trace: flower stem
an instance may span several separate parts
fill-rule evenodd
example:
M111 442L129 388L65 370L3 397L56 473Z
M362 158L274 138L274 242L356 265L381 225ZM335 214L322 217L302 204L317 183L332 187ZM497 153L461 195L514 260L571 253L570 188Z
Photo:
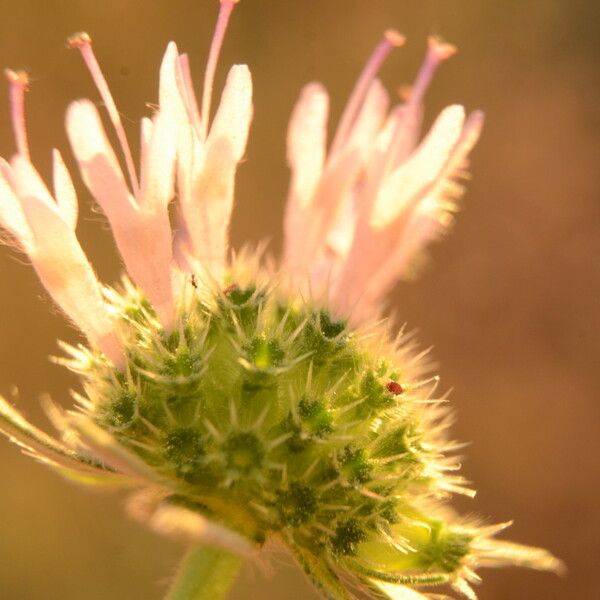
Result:
M183 558L174 582L165 600L222 600L226 598L242 566L243 559L239 556L218 548L207 546L195 546L190 549Z

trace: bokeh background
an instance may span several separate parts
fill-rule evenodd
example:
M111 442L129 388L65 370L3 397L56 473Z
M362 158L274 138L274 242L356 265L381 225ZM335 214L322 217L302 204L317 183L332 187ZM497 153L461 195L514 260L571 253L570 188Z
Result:
M457 411L456 437L472 442L463 468L479 489L477 500L457 502L462 510L514 521L509 537L549 548L566 561L570 573L564 578L520 570L484 572L483 600L598 599L600 528L598 461L600 447L598 334L600 322L600 203L599 198L600 12L595 0L326 0L243 0L233 17L221 64L248 62L254 75L256 114L246 160L240 171L233 234L234 245L270 237L274 253L281 247L281 220L288 176L284 156L285 126L301 84L318 78L331 90L334 115L338 115L362 63L384 29L393 26L408 34L407 47L395 53L382 72L389 89L410 82L424 52L426 35L436 33L459 45L460 53L442 68L429 97L429 119L445 104L456 102L487 111L486 130L473 159L473 181L453 235L432 251L433 262L417 283L399 285L393 303L400 319L419 329L423 345L433 344L444 384L454 388L452 399ZM33 80L28 109L33 158L47 177L51 146L68 149L62 121L67 102L80 96L98 98L77 55L65 50L64 39L75 31L87 30L95 40L95 47L133 139L146 102L156 102L157 68L168 39L191 54L195 80L199 83L218 3L214 0L193 0L97 2L93 0L1 0L0 65L28 69ZM119 497L94 494L66 483L20 454L2 438L0 442L0 598L6 600L160 599L183 549L144 530L124 515ZM25 262L6 248L0 254L0 393L9 394L14 384L20 391L19 405L36 423L45 424L37 399L44 391L68 405L67 389L76 383L64 370L49 363L46 356L57 352L55 338L78 339L52 306ZM275 567L249 566L233 599L310 599L316 597L290 562L276 557ZM90 199L82 187L79 237L103 280L116 281L120 269L104 219L91 209ZM6 99L0 100L0 155L13 153Z

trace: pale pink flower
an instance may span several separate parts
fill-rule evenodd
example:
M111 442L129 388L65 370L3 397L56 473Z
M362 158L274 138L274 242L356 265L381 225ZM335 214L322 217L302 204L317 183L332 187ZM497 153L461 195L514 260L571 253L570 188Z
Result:
M407 276L415 257L427 243L446 229L461 189L457 182L464 169L467 155L478 139L483 122L482 112L474 112L466 118L462 106L450 106L441 113L423 141L419 145L424 93L438 65L456 51L454 47L431 36L426 58L406 101L389 109L390 100L376 74L391 48L404 44L404 37L389 30L365 67L351 95L334 136L330 149L326 151L328 96L321 84L313 83L305 87L293 113L288 136L288 158L293 172L285 220L285 266L300 285L309 281L313 290L328 295L330 304L341 316L351 312L354 320L360 323L378 315L386 294L397 279Z
M399 33L387 31L357 81L330 144L328 140L328 95L320 83L306 85L293 112L288 133L288 159L292 174L285 219L284 255L279 269L260 268L259 260L232 260L228 241L237 167L244 156L253 112L251 75L245 64L231 67L216 113L211 117L214 76L225 31L236 0L223 0L206 67L201 104L196 99L187 56L170 42L161 63L158 106L152 117L141 120L140 165L136 167L118 109L85 32L68 40L80 52L95 83L119 142L118 154L109 141L95 104L79 99L67 109L66 129L83 181L107 217L127 273L123 293L102 287L75 235L78 207L73 183L59 151L53 150L53 194L31 163L24 113L25 73L7 71L17 154L8 162L0 158L0 224L12 243L27 255L49 295L90 341L93 349L64 347L74 360L63 361L82 376L85 395L76 395L77 411L65 411L49 403L48 413L62 435L59 442L27 422L10 404L0 397L0 429L31 455L72 479L135 488L128 509L157 531L193 542L216 544L247 555L271 536L281 538L316 585L332 598L350 598L343 582L361 583L381 596L414 600L429 598L411 587L449 583L466 598L476 598L470 584L479 580L473 569L479 565L517 564L558 571L561 563L545 551L492 540L504 526L482 527L459 520L442 504L448 493L471 494L452 454L459 446L444 437L450 418L435 394L438 379L424 376L423 353L413 354L415 344L401 333L391 342L385 325L380 327L373 347L362 326L378 319L393 283L413 272L417 255L450 225L470 152L479 137L484 115L454 105L444 109L421 140L423 97L436 69L456 49L430 37L427 55L407 98L394 106L376 74L390 51L405 42ZM177 198L173 227L168 205Z
M54 198L43 182L30 160L23 109L23 96L28 83L25 73L8 71L7 75L11 85L12 114L18 153L8 162L0 158L0 224L12 237L20 249L27 254L42 283L59 306L84 334L110 358L118 364L121 360L121 346L115 334L107 308L103 300L99 283L76 238L77 200L71 179L59 152L54 150Z
M202 107L199 111L191 81L187 56L179 54L174 43L168 45L160 71L159 107L152 119L144 118L141 123L141 154L139 178L117 107L94 54L89 36L83 32L70 38L69 46L79 49L97 87L119 141L128 176L124 175L106 134L96 106L88 100L78 100L68 107L65 126L84 182L108 218L129 277L143 290L167 331L174 325L177 297L184 273L198 273L220 281L227 261L229 221L233 206L235 170L245 151L252 110L252 85L248 67L241 64L231 68L219 107L209 127L212 89L219 50L234 2L223 2L207 65ZM17 155L9 162L0 163L0 224L11 236L18 247L27 254L47 291L71 320L117 365L123 364L123 353L102 295L101 287L75 236L77 200L71 179L59 152L54 150L54 200L30 162L24 112L24 95L28 81L25 73L8 72ZM178 188L179 220L177 231L171 231L168 207Z
M439 63L454 53L454 47L430 37L428 53L407 100L389 109L390 100L376 73L391 49L405 43L402 35L388 30L362 72L327 151L328 95L319 83L306 85L292 115L288 136L288 154L292 175L285 220L285 249L282 267L296 292L309 290L341 316L350 315L357 324L377 317L392 283L408 274L416 255L448 226L460 188L456 182L482 127L483 115L476 111L466 118L462 106L450 106L440 114L421 144L419 138L424 93ZM145 292L166 329L172 328L183 274L192 273L220 282L228 261L228 230L233 204L235 171L245 151L252 111L252 82L246 65L232 66L216 113L210 124L210 106L217 59L234 2L223 2L206 70L202 103L198 108L186 54L179 54L174 42L168 45L160 71L159 107L153 117L142 119L139 177L117 107L92 50L91 40L85 33L71 37L70 45L79 49L99 91L117 136L126 167L126 176L108 140L97 109L88 99L74 102L67 111L66 128L84 181L108 219L129 276ZM77 202L71 179L58 151L54 151L55 202L29 160L23 105L26 75L10 73L13 120L18 151L10 164L2 162L0 222L30 258L48 292L72 321L117 364L121 351L102 297L100 286L74 234ZM167 205L178 195L178 224L172 232Z

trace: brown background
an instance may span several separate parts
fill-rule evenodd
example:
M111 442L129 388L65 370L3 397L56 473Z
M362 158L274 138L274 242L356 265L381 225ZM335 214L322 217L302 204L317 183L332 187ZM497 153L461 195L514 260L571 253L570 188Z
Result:
M434 345L444 383L455 390L452 397L458 414L456 437L472 441L464 468L479 490L478 498L460 507L501 520L516 519L509 537L550 548L570 566L566 579L519 570L485 572L482 600L596 599L600 551L598 453L600 449L598 364L600 209L598 194L599 17L594 0L427 0L243 0L234 16L224 53L224 63L247 62L254 73L256 114L246 162L240 172L233 235L235 245L270 236L275 252L281 244L280 225L287 178L284 156L285 124L302 83L317 78L329 87L337 115L361 65L383 29L394 25L408 35L409 43L388 62L382 74L390 89L412 79L429 33L440 33L460 47L460 53L442 69L429 98L430 117L445 104L458 101L487 112L487 129L473 160L474 179L454 234L433 252L434 263L417 284L399 286L393 303L402 319L419 328L422 343ZM181 551L127 520L116 497L97 495L72 487L24 457L2 439L0 449L0 597L4 600L159 599ZM173 39L191 55L198 84L216 11L216 0L118 1L1 0L0 64L29 69L33 79L28 110L34 160L47 176L51 145L67 149L62 120L67 102L82 95L98 99L77 56L64 50L64 38L77 30L88 29L133 137L146 102L156 101L157 68L167 40ZM77 339L45 297L30 268L5 248L0 254L0 391L6 395L14 384L20 388L20 406L37 422L44 423L36 399L46 390L66 405L73 379L45 358L56 351L55 338ZM104 219L91 211L89 197L81 191L80 238L104 281L115 281L120 269ZM279 568L274 576L252 567L233 598L296 599L314 597L298 572ZM0 102L0 155L9 156L13 151L5 99Z

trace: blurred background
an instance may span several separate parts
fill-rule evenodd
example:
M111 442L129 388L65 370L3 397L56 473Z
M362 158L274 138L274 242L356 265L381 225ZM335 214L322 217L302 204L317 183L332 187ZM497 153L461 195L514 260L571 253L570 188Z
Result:
M427 34L439 34L458 45L460 53L441 68L428 98L428 123L443 105L455 102L487 112L485 133L473 157L473 179L454 233L433 251L431 264L418 282L397 287L393 305L401 320L419 329L422 345L431 345L457 412L456 438L471 442L463 469L479 490L476 500L456 502L462 511L514 522L509 538L549 548L566 562L570 572L564 578L522 570L484 571L481 600L597 598L600 551L599 410L600 373L598 349L600 276L600 201L599 197L600 11L595 0L505 0L498 2L435 0L243 0L234 14L221 65L247 61L254 75L256 112L246 162L240 170L232 235L235 246L269 237L273 252L280 251L282 214L288 175L284 155L286 123L301 85L318 78L330 89L335 120L366 57L384 29L395 26L409 37L406 47L394 53L381 74L389 90L410 82L424 53ZM217 0L193 0L97 2L93 0L1 0L0 65L29 70L32 81L28 110L33 159L47 178L52 145L69 152L62 121L67 102L79 97L98 97L77 54L64 49L66 36L84 29L94 37L96 51L134 141L147 102L156 102L158 66L168 39L190 54L196 82L200 83L217 7ZM152 535L125 517L119 497L98 495L63 482L0 439L0 598L8 600L148 600L161 598L183 548ZM38 424L48 426L37 403L45 391L66 406L76 380L46 359L57 351L55 339L78 340L42 291L31 269L13 251L0 251L0 394L19 387L19 407ZM275 568L248 567L233 599L306 600L316 597L289 560L275 558ZM89 195L80 187L81 217L78 231L83 245L104 282L117 280L120 268L104 219L92 210ZM0 155L10 156L14 150L6 100L0 99ZM219 86L227 69L219 70Z

